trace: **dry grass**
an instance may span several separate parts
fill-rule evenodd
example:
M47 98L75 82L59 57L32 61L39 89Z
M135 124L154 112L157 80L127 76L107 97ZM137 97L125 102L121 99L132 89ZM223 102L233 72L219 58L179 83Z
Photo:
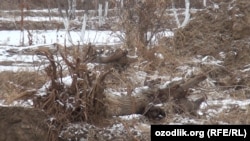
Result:
M197 71L206 71L203 69L210 69L211 65L198 66L200 65L187 62L194 56L177 56L182 49L173 48L177 43L184 46L186 38L180 30L178 34L183 40L174 40L168 39L172 44L163 43L148 47L137 35L141 32L147 32L148 29L138 32L137 29L126 36L130 37L126 43L131 45L132 50L128 54L134 54L133 49L137 48L139 56L136 61L126 66L120 66L115 68L115 64L108 64L97 66L91 73L87 68L87 64L92 58L92 52L88 51L79 54L78 49L75 54L58 50L67 68L66 73L61 69L61 65L54 60L54 56L48 51L39 52L46 57L49 62L46 72L46 77L37 73L33 72L32 73L23 71L17 72L0 72L0 78L2 81L0 86L1 92L1 97L4 97L12 101L24 94L26 90L40 88L48 79L52 82L47 91L47 95L43 97L39 97L35 106L44 110L50 115L56 118L55 122L50 124L55 127L58 132L68 123L73 122L87 122L100 125L104 124L105 112L105 100L104 89L109 88L113 90L122 91L130 95L135 88L146 85L142 79L137 76L138 72L144 72L149 79L153 79L160 78L159 85L170 79L162 78L168 76L171 78L175 76L182 77L186 70L178 70L179 66L197 67ZM210 118L203 116L193 117L202 121L207 124L219 124L222 122L233 124L250 124L249 115L250 117L250 109L249 105L245 110L238 106L233 106L228 109ZM160 121L150 121L150 123L174 123L177 116L179 116L194 118L186 113L176 115L173 108L176 104L175 101L169 101L164 107L167 117ZM224 72L224 70L210 75L210 79L215 79L218 83L220 79L227 81L223 84L229 84L222 90L232 88L233 84L228 81L234 81L235 76ZM236 99L246 99L249 95L249 90L241 89L237 91L230 92L230 96ZM130 131L129 126L133 126L135 122L131 121L133 123L118 121L122 123L128 133L128 140L138 140ZM65 75L70 75L73 80L69 87L59 81ZM222 105L215 105L207 108L212 109L219 109ZM93 138L97 135L94 129L93 134L88 134ZM67 108L67 104L72 104L75 108ZM127 30L131 30L132 25L127 25ZM214 92L216 88L222 89L222 86L212 88ZM141 128L148 134L148 129ZM230 79L224 79L224 77L230 77ZM206 89L205 85L202 85L203 89ZM68 60L69 56L74 59ZM206 93L205 90L199 93ZM244 85L249 84L245 81ZM217 92L223 94L223 91ZM144 17L145 21L149 20ZM148 24L146 21L144 24ZM237 75L243 78L243 76Z
M77 52L76 54L73 53L72 55L62 47L57 50L61 58L62 56L63 63L67 69L65 70L62 69L62 62L57 62L54 55L48 50L39 50L37 53L46 57L50 64L45 68L45 72L50 81L50 85L46 91L47 95L35 97L35 107L43 109L48 115L55 117L55 122L50 124L56 128L53 130L60 131L64 127L66 123L73 122L86 122L94 124L102 124L103 120L106 116L106 108L104 99L105 99L103 92L105 88L105 84L104 82L105 78L111 71L111 69L99 70L100 73L94 72L90 72L87 67L87 63L93 58L90 57L94 54L84 52L82 53ZM73 79L70 85L67 85L63 82L61 80L65 73ZM72 59L68 58L72 57Z
M249 120L250 112L250 106L246 106L248 107L245 109L241 109L243 108L237 107L235 104L235 107L233 107L230 109L225 110L216 116L211 118L206 124L220 124L224 123L235 124L250 124L250 118Z
M13 72L9 71L2 71L4 72L0 72L0 80L1 78L0 89L1 89L0 96L2 98L7 99L7 102L11 103L12 101L20 98L21 97L23 98L28 95L25 94L32 89L33 91L39 88L47 81L45 76L36 72L22 71Z
M48 50L39 50L39 55L45 56L49 62L49 65L45 68L46 75L51 82L51 84L47 90L47 95L42 97L37 97L35 100L35 107L43 109L47 114L57 118L53 124L57 128L54 130L60 131L64 127L66 123L73 122L87 122L101 125L107 113L105 100L104 89L109 88L116 90L123 88L128 95L137 87L144 86L143 82L139 84L131 81L135 78L130 79L132 75L139 71L143 71L153 75L156 72L160 72L159 76L168 73L166 69L165 59L167 58L172 61L176 60L175 56L170 56L170 53L161 46L146 50L145 50L139 61L134 62L121 70L113 68L115 64L104 64L112 67L96 67L94 71L90 73L87 68L87 64L92 58L91 52L87 53L70 53L62 47L57 50L62 58L64 64L66 64L67 69L62 71L61 64L55 61L55 56ZM72 82L69 86L58 80L62 79L64 71L68 71L67 74L72 77ZM135 69L134 65L138 65L143 62L148 61L149 63L141 66ZM162 59L157 57L154 53L161 53L162 55L167 57ZM74 108L67 108L67 104L71 104ZM132 140L136 140L133 135L129 135ZM73 59L69 60L70 55ZM141 81L139 78L137 81Z

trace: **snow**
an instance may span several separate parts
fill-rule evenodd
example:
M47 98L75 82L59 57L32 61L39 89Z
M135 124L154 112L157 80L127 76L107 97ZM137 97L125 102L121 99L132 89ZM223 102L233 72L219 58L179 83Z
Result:
M18 71L22 70L29 71L35 71L42 68L30 64L36 61L40 63L43 59L35 55L23 55L22 52L25 49L36 49L42 46L51 47L52 49L54 43L64 44L66 38L67 39L65 31L61 30L60 31L52 30L39 30L31 31L33 44L29 46L27 37L28 33L24 30L24 35L25 39L24 42L25 46L21 46L20 39L22 33L18 30L8 31L0 31L0 46L0 61L12 62L11 66L5 65L0 66L0 71ZM96 45L109 45L120 44L121 42L117 35L122 34L121 32L104 31L86 30L85 33L84 43L85 44L90 42ZM231 108L227 105L238 105L242 108L250 104L250 100L243 100L225 99L223 100L209 100L205 103L202 103L201 108L198 112L200 115L204 114L204 109L208 108L212 105L219 105L220 108L216 109L207 109L206 114L210 116L214 116L219 113L224 111L226 109ZM151 79L162 77L157 74L150 76L144 71L137 71L130 79L137 86L131 94L135 95L149 89L149 87L143 84L147 76ZM220 65L223 61L218 60L211 56L199 56L191 61L194 63L207 64L216 65ZM196 71L194 67L185 66L181 66L177 68L180 71L186 72L185 77L189 77ZM171 79L167 76L163 76L169 81L164 81L164 83L158 87L163 88L168 86L171 82L183 80L183 77L175 77ZM34 103L30 100L26 101L15 101L10 105L30 107ZM75 44L79 43L81 41L80 37L81 33L80 31L71 31L70 33ZM37 95L41 96L46 95L46 90L50 84L50 82L46 82L38 91ZM105 89L105 92L108 93L120 96L126 94L125 90L118 91L113 89ZM72 82L71 76L62 77L62 81L66 86L70 86ZM129 115L125 116L120 116L121 119L126 120L137 119L141 115ZM180 122L185 123L196 123L197 121L190 119L176 119L176 123ZM88 63L87 66L89 70L94 70L95 64L91 63ZM245 69L241 70L242 72L246 72L250 70L248 65L246 65ZM164 32L165 36L172 36L172 32ZM137 70L142 65L148 62L143 62L138 66L134 66ZM6 50L13 50L17 52L17 54L12 54ZM220 54L223 60L225 55L222 51ZM0 105L4 106L4 100L0 100ZM157 54L158 58L163 58L162 54ZM122 125L118 125L113 127L115 128L122 127ZM66 45L72 45L69 41ZM208 83L213 80L206 80ZM67 106L72 108L69 104ZM56 102L63 104L59 101ZM58 62L59 60L62 58L58 58Z
M31 108L33 107L33 100L29 99L27 100L18 100L11 102L13 103L8 104L7 105L5 100L0 100L0 106L8 107L8 106L12 107L10 106L17 106Z
M122 33L118 32L106 31L86 30L85 33L84 40L85 41L81 42L81 32L79 31L71 31L70 34L74 44L78 45L78 43L83 44L92 43L90 44L101 45L108 45L121 44L121 40L117 37ZM38 45L51 44L58 43L64 45L65 39L67 40L66 44L67 46L71 46L73 44L68 41L68 37L66 35L66 31L62 30L58 31L54 30L46 30L48 31L40 30L36 30L34 31L30 31L30 32L32 36L32 40L33 44ZM21 45L21 37L23 33L24 35L24 45L27 46L29 45L28 34L27 30L22 33L22 32L18 30L13 30L9 31L5 30L1 30L0 33L1 38L0 39L0 45L19 46Z
M181 77L175 77L173 78L169 81L167 81L162 85L159 87L163 89L164 88L168 87L169 84L173 82L181 81L183 78Z
M15 55L9 56L3 55L5 56L0 56L0 60L3 61L10 61L17 62L21 60L22 62L31 63L38 60L40 59L36 56L34 56L28 55L30 56L26 55Z
M191 61L202 64L207 64L220 66L222 65L220 65L223 61L215 59L213 56L206 56L200 59L199 57L201 56L198 56L198 58L195 58Z
M132 114L130 115L120 116L118 117L124 120L130 120L134 119L138 119L143 115L136 114Z
M220 105L221 107L220 111L215 111L218 113L224 110L225 109L227 109L231 107L229 106L236 105L240 107L240 108L245 109L247 105L249 105L250 103L250 99L242 100L228 99L225 99L221 100L210 100L205 102L207 103L202 103L200 107L202 109L204 109L210 106L211 105Z
M145 86L141 87L136 87L133 92L133 96L134 95L148 91L149 87L148 86Z
M52 47L54 43L64 45L66 39L66 46L70 46L73 44L68 41L68 37L66 35L66 31L62 30L57 31L55 30L32 30L31 32L33 45L29 45L28 32L24 30L24 46L21 45L22 32L18 30L2 30L0 33L0 62L12 62L11 65L0 65L0 71L18 71L22 70L27 71L35 71L40 70L44 67L32 65L33 62L43 62L42 58L35 55L23 55L22 52L25 49L36 49L41 46ZM119 36L123 36L122 32L105 31L87 30L86 29L83 42L81 42L81 31L69 31L74 44L85 44L90 43L96 45L111 45L122 44ZM209 99L201 104L200 109L198 112L199 115L205 115L209 117L213 117L231 108L231 106L237 106L244 110L250 103L250 99L240 100L229 98L224 95L219 95L224 99ZM143 92L148 91L149 87L144 85L147 76L151 79L155 79L160 77L165 79L159 87L160 88L166 88L170 83L183 80L183 77L160 76L157 74L150 76L145 72L138 69L141 68L139 67L149 62L145 61L133 67L139 70L132 75L129 78L136 87L132 93L133 96ZM191 61L192 63L205 64L220 66L223 61L218 60L211 56L198 56ZM174 121L167 124L186 124L184 123L201 124L205 122L187 117L183 117L179 115L175 115ZM0 99L0 106L17 106L32 107L34 102L30 99L26 100L19 100L7 105L4 100ZM178 67L177 70L185 73L184 78L192 77L193 73L197 71L195 67L191 67L183 65ZM119 96L126 94L126 90L121 88L116 90L111 88L105 89L106 94L107 93ZM125 128L123 124L119 123L114 125L108 129L112 132L122 132ZM51 82L47 82L38 90L36 95L42 96L46 95L46 90L49 86ZM133 115L119 116L120 119L125 120L139 119L142 116L137 114L131 114ZM25 17L25 20L36 21L48 21L48 17ZM66 86L70 86L72 82L71 76L62 77L62 82ZM78 124L73 124L68 127L81 128L76 134L80 132L87 132L87 127L86 129ZM169 37L173 36L173 32L169 31L161 33L157 36L164 36ZM88 70L93 71L96 65L92 63L88 63L87 66ZM208 78L205 82L207 86L214 87L213 81ZM19 16L14 19L1 17L0 20L12 21L19 20ZM245 72L250 72L250 64L248 64L240 71ZM6 50L15 50L18 54L12 54ZM164 56L160 53L155 55L164 60ZM224 52L220 53L220 55L223 60L226 56ZM70 108L74 108L73 106L66 102L66 107ZM211 95L218 95L216 91L208 93ZM53 16L52 20L57 20L61 21L61 19ZM148 127L149 125L141 123L142 126ZM57 101L59 104L64 105L61 101ZM219 8L218 5L214 5L214 8ZM209 108L213 106L218 108ZM41 11L46 12L48 11L40 10ZM156 36L153 39L156 40ZM58 58L59 61L62 58ZM198 90L194 90L194 92Z
M34 67L28 66L30 67L25 66L19 67L21 66L1 66L0 69L0 71L14 71L12 72L24 71L33 72L31 71L39 70L39 68L38 67Z
M51 82L49 81L43 85L39 90L38 88L38 91L36 95L39 96L43 96L47 94L46 91L46 89L50 86ZM71 76L65 76L67 77L63 77L63 78L58 80L58 81L62 81L63 84L65 84L65 86L70 86L72 82L72 80Z
M250 71L250 64L246 65L245 65L243 70L240 71L242 72L246 72Z
M34 22L43 21L49 21L47 22L52 21L60 21L64 20L60 17L50 17L52 18L46 17L35 17L25 16L23 20L26 22L31 21L36 21ZM21 20L21 16L16 16L18 17L14 17L12 20L12 18L8 18L2 17L1 16L0 21L6 21L19 22Z
M31 71L35 71L39 69L42 69L41 66L30 65L34 62L41 62L45 61L42 58L35 55L23 55L23 50L28 49L32 50L36 49L40 47L45 47L52 48L55 46L52 44L57 43L63 45L67 39L66 32L62 30L61 31L51 30L39 30L29 31L32 35L32 45L29 45L28 35L27 31L22 32L18 30L2 30L0 33L1 38L0 39L0 62L11 62L11 65L1 65L0 71L17 71L22 70ZM120 44L121 42L118 36L120 32L90 30L86 30L84 40L82 43L80 38L81 32L79 31L71 31L70 34L74 44L78 46L78 43L82 44L86 44L91 42L91 44L98 45L111 45ZM23 33L24 35L24 46L21 46L21 39ZM65 46L70 46L73 44L67 41ZM89 64L90 70L95 65ZM12 50L16 53L7 52Z
M72 82L72 77L71 76L67 76L62 78L62 83L66 84L64 85L66 86L70 86Z

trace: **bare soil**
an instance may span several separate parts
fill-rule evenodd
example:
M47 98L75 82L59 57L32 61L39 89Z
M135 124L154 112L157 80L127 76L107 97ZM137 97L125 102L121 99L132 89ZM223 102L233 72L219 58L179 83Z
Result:
M31 108L17 107L0 107L0 131L1 129L0 136L0 140L3 141L28 141L26 140L47 141L48 139L49 128L47 125L48 116L43 112L39 110Z

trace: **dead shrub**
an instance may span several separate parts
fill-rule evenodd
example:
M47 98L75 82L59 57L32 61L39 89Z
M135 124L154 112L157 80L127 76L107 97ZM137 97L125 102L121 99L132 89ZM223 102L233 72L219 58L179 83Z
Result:
M120 25L122 29L123 29L125 33L125 37L123 38L124 42L128 49L133 50L139 49L138 50L140 54L140 51L145 49L151 42L154 36L165 29L166 20L165 20L167 16L166 13L167 2L165 1L160 1L160 2L152 0L142 1L139 2L134 0L129 0L125 2L125 7L126 8L122 9L122 13L120 17Z
M63 61L56 60L57 56L48 50L38 50L37 54L45 56L48 61L49 61L49 65L45 69L46 74L50 80L50 84L46 91L47 95L43 96L39 96L35 98L35 107L43 109L47 114L56 118L52 123L56 130L60 131L67 123L74 122L80 122L97 123L106 117L106 113L105 96L103 93L105 86L104 80L107 75L112 71L110 70L100 70L100 73L94 72L90 72L88 69L87 64L92 58L91 48L92 47L88 46L87 52L79 52L79 48L75 47L78 51L69 53L65 48L58 48L59 54ZM71 77L71 81L69 85L65 84L62 79L63 79L63 71L67 71L68 76ZM67 69L63 69L63 65L64 63Z

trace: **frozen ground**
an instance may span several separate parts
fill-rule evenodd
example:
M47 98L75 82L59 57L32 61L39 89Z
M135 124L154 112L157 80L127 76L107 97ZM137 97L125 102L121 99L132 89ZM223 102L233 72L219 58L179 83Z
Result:
M84 35L84 39L82 42L81 37L81 32L75 31L71 31L70 34L72 39L72 43L70 42L67 35L65 31L61 30L60 31L52 30L45 31L43 30L36 30L34 31L30 31L31 34L32 44L30 47L35 46L45 46L43 45L58 43L64 45L65 41L67 46L71 46L73 44L77 45L80 44L84 44L91 43L97 45L112 45L121 43L120 39L117 37L122 33L118 32L106 31L86 30ZM26 47L29 45L29 41L28 36L30 36L27 31L22 32L17 30L13 30L9 31L0 31L1 38L0 41L0 45L11 46L19 47L22 43L22 37L24 37L24 41L23 42Z
M60 31L50 30L48 31L32 31L32 35L33 45L29 46L27 37L28 33L24 31L24 42L25 46L20 46L20 38L22 33L19 31L0 31L0 37L1 35L0 44L3 46L0 46L0 60L1 64L0 71L18 71L22 70L29 71L33 71L42 70L41 66L35 65L43 62L44 62L44 58L38 57L40 56L30 54L26 55L24 50L33 50L43 46L50 48L53 48L54 43L64 44L66 38L65 31ZM245 109L250 103L249 99L245 100L241 100L233 99L226 94L222 95L221 91L212 90L208 92L214 97L209 97L206 102L201 105L201 109L197 112L201 115L205 115L209 118L209 117L217 115L231 108L232 105L238 105L241 109ZM102 31L87 30L85 33L84 43L90 43L97 45L111 45L120 44L121 42L117 36L118 32L114 33L110 31ZM194 58L188 62L190 63L216 66L220 66L221 60L216 60L212 56L207 56L198 59ZM187 78L191 74L200 69L199 68L191 67L184 65L177 68L182 71ZM138 71L133 78L137 78L133 81L140 82L144 82L148 74L142 71ZM152 75L150 79L165 78L165 82L161 83L163 88L167 83L169 83L176 80L172 78L170 81L170 76L166 76ZM80 32L71 32L72 39L75 44L80 43ZM202 122L184 118L183 120L178 119L174 122L179 123L188 123L192 122L197 123L204 123ZM20 102L16 101L10 105L17 105L21 106L21 102L26 106L32 106L32 101L25 102L23 101ZM107 92L117 94L125 92L115 90L107 89ZM212 80L206 80L206 83L213 85ZM209 109L209 106L214 106L219 107L216 109ZM216 95L222 99L220 100L215 100ZM68 77L64 80L71 81L70 77ZM42 94L46 93L43 91L38 91ZM69 41L66 45L72 45ZM4 105L2 99L1 101L1 105ZM134 91L140 91L139 88ZM128 119L132 117L128 115ZM170 33L165 35L171 35ZM36 64L33 63L36 62Z
M216 80L209 77L197 87L191 90L192 92L190 99L195 99L197 95L203 94L207 96L206 101L201 104L200 108L197 112L198 117L182 114L176 114L168 116L159 123L162 124L231 124L235 124L250 123L250 122L247 118L250 113L249 87L237 91L231 87L225 88L216 85ZM44 62L45 59L33 54L26 54L26 50L34 50L42 46L52 48L54 43L57 43L62 45L71 46L72 42L69 42L65 30L34 30L30 31L31 37L26 30L24 33L17 30L11 31L5 31L0 31L0 72L7 71L13 71L17 72L21 70L32 71L43 70L39 64ZM128 76L139 86L133 90L133 94L144 89L143 83L148 77L153 80L161 77L161 81L158 87L163 87L171 82L192 77L195 74L199 74L202 66L215 67L223 67L223 56L224 52L219 52L222 56L220 60L212 56L191 56L177 65L175 75L166 73L163 75L156 71L155 71L153 75L142 69L138 69L142 63L136 66L133 66L136 70ZM122 122L114 124L104 129L98 128L100 134L105 134L107 139L111 139L110 135L123 134L123 130L128 130L131 132L138 132L138 136L145 133L149 133L150 129L150 124L155 124L148 121L140 115L127 115L125 116L114 117L122 121ZM118 36L121 36L121 32L86 30L84 36L84 41L81 40L81 31L71 31L70 33L74 45L90 43L96 45L115 45L123 43ZM59 136L63 136L65 132L70 132L74 137L74 134L87 134L89 129L93 129L97 130L97 128L88 124L78 124L72 123ZM0 99L0 106L19 106L32 107L34 102L30 99L26 101L18 100L8 104L6 104L4 99ZM105 90L106 92L117 95L126 94L126 92L121 90L124 88L115 89L111 88ZM45 95L45 89L49 82L47 82L44 86L39 89L37 95ZM72 82L71 77L66 76L63 80L65 84ZM249 65L245 65L246 68L239 70L243 73L249 72ZM26 17L30 20L36 21L40 18L34 17ZM169 32L164 34L167 36L173 36L173 32ZM130 127L126 127L125 122L132 122ZM14 19L2 18L0 20L11 21ZM32 45L29 45L29 35L32 40ZM24 45L21 45L22 37L24 37ZM47 17L42 17L42 20L47 20ZM238 119L233 121L229 118Z

